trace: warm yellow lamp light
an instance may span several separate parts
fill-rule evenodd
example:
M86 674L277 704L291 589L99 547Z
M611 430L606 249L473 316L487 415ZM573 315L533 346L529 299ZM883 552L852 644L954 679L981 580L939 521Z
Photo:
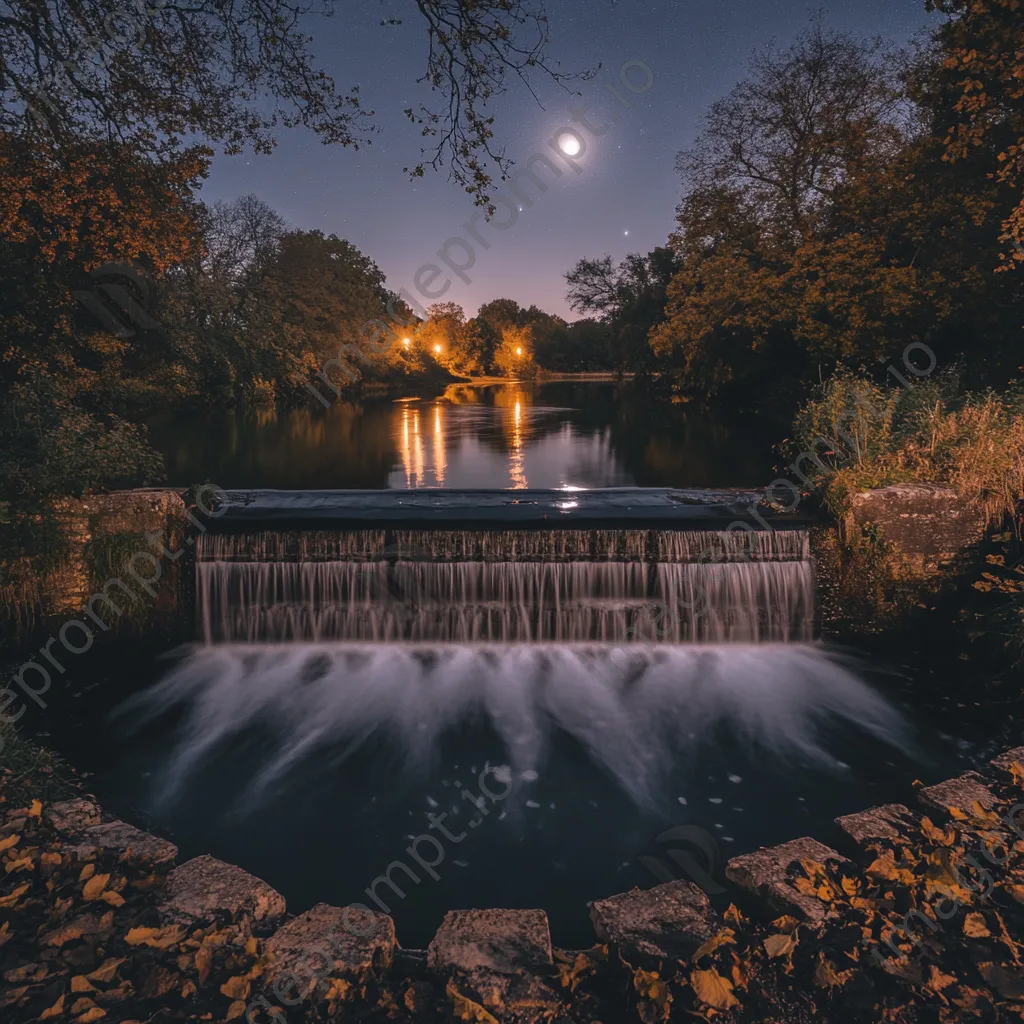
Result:
M440 354L442 350L442 346L439 344L435 344L434 346L434 350L436 354Z
M518 356L522 356L523 352L522 347L517 347L516 350L516 355Z
M404 338L406 339L403 339L403 343L404 347L409 348L412 341L408 338Z

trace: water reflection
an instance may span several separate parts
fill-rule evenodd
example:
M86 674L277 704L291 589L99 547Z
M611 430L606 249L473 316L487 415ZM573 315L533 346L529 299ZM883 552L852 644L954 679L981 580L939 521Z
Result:
M327 410L256 410L203 418L176 416L151 423L151 437L167 460L169 483L183 486L211 479L224 487L329 488L483 488L651 486L759 486L772 479L771 439L779 432L756 422L728 422L701 409L652 402L642 387L612 382L561 381L480 386L453 384L440 396L336 402Z

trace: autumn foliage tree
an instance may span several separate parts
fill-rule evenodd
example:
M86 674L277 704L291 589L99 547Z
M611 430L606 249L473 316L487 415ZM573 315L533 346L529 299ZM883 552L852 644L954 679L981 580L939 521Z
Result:
M926 343L946 363L968 352L986 379L997 383L1011 373L1011 351L1020 326L1010 312L1019 297L1020 279L995 281L1003 219L1008 213L1006 185L996 174L951 161L949 128L960 104L949 84L951 26L941 29L936 44L914 59L891 52L879 42L831 31L817 18L791 48L763 51L752 60L749 77L711 109L696 144L678 159L685 186L673 242L682 266L669 286L665 320L649 336L655 353L678 361L691 387L750 406L789 406L838 364L874 366L914 342Z

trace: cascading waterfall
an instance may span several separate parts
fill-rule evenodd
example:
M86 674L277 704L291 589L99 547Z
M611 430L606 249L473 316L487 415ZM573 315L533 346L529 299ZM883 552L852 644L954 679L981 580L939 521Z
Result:
M748 747L830 761L818 739L819 728L835 720L895 744L905 742L901 717L853 672L813 641L814 579L807 531L524 530L520 531L388 530L293 531L204 535L197 548L196 589L200 644L160 683L129 703L136 723L184 710L183 735L162 776L165 797L179 790L202 763L247 730L277 737L264 751L251 787L253 795L319 750L340 762L375 736L400 747L415 774L437 753L444 733L484 720L506 749L494 752L525 778L542 767L557 733L569 736L639 805L654 807L662 784L680 761L680 753L728 728Z
M502 643L616 641L663 642L792 642L813 638L813 575L806 531L723 532L605 531L513 532L369 531L203 536L197 566L197 603L204 642L327 641Z

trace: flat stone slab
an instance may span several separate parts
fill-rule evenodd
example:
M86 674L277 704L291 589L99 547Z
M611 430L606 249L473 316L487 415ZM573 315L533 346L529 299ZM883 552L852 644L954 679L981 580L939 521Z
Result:
M207 854L188 861L176 868L168 875L165 900L157 907L162 916L181 921L203 920L226 914L235 922L244 915L257 922L279 918L286 914L285 898L264 881L234 865L228 864Z
M738 518L750 517L751 509L766 520L804 522L806 517L778 513L761 503L765 492L753 490L677 490L658 488L605 488L574 490L527 489L513 492L500 490L321 490L317 491L227 490L215 520L219 527L237 524L296 522L372 524L462 524L484 529L519 525L527 528L570 527L586 524L641 523L684 529L703 523L714 523L723 528Z
M95 802L82 798L55 803L44 810L43 816L59 833L74 834L84 829L101 824L101 809Z
M706 894L694 884L681 880L664 884L648 890L637 889L592 903L590 917L598 938L615 948L625 962L637 967L646 967L654 962L688 961L693 952L719 929Z
M549 925L546 913L541 910L499 910L475 910L449 911L428 947L427 964L430 969L442 973L483 970L500 974L510 974L520 970L548 969L553 963Z
M81 860L101 851L116 851L123 857L129 856L147 861L158 867L170 865L176 860L179 851L174 844L121 821L114 821L90 826L79 831L73 842L72 850Z
M953 553L978 541L983 535L986 523L984 512L949 488L936 485L907 483L858 493L852 497L852 517L858 525L876 524L881 527L885 539L896 542L905 553L933 556Z
M997 802L996 796L990 791L983 776L976 772L970 771L961 776L921 790L918 795L919 802L929 809L949 814L952 807L969 814L975 800L986 810L991 809Z
M332 977L361 984L371 976L390 969L397 945L393 919L387 915L357 908L340 908L324 904L319 904L281 927L266 942L264 948L273 957L264 974L268 985L279 984L287 988L288 998L308 998L321 978L320 996L325 997Z
M727 862L725 871L727 878L744 889L762 896L777 910L816 922L823 920L828 910L827 904L813 896L799 892L790 879L789 867L802 859L810 859L822 864L829 860L845 864L847 860L835 851L808 837L734 858Z
M1010 774L1011 765L1015 763L1024 768L1024 747L1018 747L1010 750L992 760L990 764L1001 773Z
M846 815L835 819L836 824L861 846L878 839L895 840L909 831L915 829L917 824L908 808L901 804L890 804L872 808L856 814Z

